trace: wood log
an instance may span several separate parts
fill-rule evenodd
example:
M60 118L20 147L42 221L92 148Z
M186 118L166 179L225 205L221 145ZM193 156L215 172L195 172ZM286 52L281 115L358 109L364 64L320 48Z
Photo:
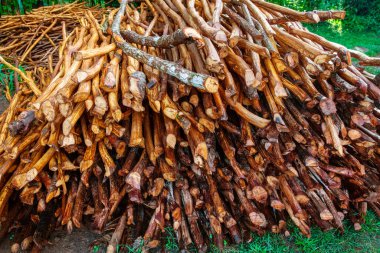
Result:
M378 191L380 180L376 165L380 162L380 118L378 81L375 76L353 65L351 56L366 64L376 64L376 60L327 40L306 30L299 22L315 23L332 18L344 18L344 11L308 11L300 12L261 0L213 1L147 0L137 4L122 0L120 9L110 9L108 17L101 20L104 11L85 7L81 2L63 6L43 7L21 17L0 17L0 36L0 52L5 53L1 61L21 79L14 94L8 89L5 93L11 104L0 117L0 209L1 223L0 238L15 231L15 239L10 250L29 249L40 252L53 229L64 226L69 233L90 221L93 229L103 235L91 245L107 244L107 252L116 252L119 245L142 245L144 252L159 247L168 227L172 227L180 250L189 250L192 242L201 253L212 243L223 251L224 242L241 243L251 239L251 231L263 236L266 231L290 235L285 223L289 217L305 236L311 236L310 223L325 231L336 227L343 232L345 215L359 231L369 207L380 215ZM8 62L9 56L23 58L26 74ZM82 18L74 21L72 15Z

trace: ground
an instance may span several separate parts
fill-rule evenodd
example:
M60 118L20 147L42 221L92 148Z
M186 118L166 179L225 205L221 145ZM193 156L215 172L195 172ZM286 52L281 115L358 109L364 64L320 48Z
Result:
M261 237L253 235L253 241L233 247L226 244L224 252L229 253L244 253L248 252L253 253L285 253L292 252L297 253L301 252L314 253L376 253L380 252L380 220L374 213L369 212L361 231L355 231L349 222L345 222L345 232L342 234L335 230L324 232L315 227L312 228L312 238L307 238L300 234L298 229L290 222L288 226L290 233L290 237L285 237L281 235L276 235L268 233ZM84 252L95 253L101 253L105 252L105 247L97 247L89 250L88 246L93 240L101 236L94 233L85 227L80 229L75 229L71 235L67 235L65 230L59 230L55 231L50 240L48 245L43 251L43 253L80 253ZM175 242L174 232L168 228L163 238L165 250L171 253L178 252L178 246ZM0 244L0 252L9 252L12 235ZM122 251L127 253L141 252L141 248L136 250ZM215 247L211 247L209 253L215 253L219 252ZM195 250L190 248L188 252L196 252Z
M335 231L331 231L324 233L317 228L312 228L312 238L306 238L300 234L298 230L293 225L289 225L291 234L288 238L279 235L267 234L262 237L254 236L252 242L243 244L233 247L226 245L225 252L283 252L308 252L339 253L354 252L373 253L380 252L380 220L371 211L366 219L366 223L362 227L362 231L354 231L352 227L346 222L346 232L342 235ZM67 235L64 230L55 231L50 240L49 245L42 251L45 253L74 253L85 252L100 253L104 252L104 248L96 248L89 250L87 245L100 236L83 227L81 230L75 229L71 235ZM314 26L309 29L323 36L330 40L342 44L350 48L355 48L364 52L372 56L380 56L380 35L373 33L364 33L332 32L324 26ZM173 236L169 229L165 235L165 239L166 243L165 247L168 252L178 252L178 247ZM0 253L5 252L10 252L11 238L6 238L6 240L0 243ZM0 112L2 112L8 103L4 96L0 96ZM369 71L375 74L380 74L380 68L368 68ZM218 252L215 248L211 248L209 252Z
M91 253L94 251L89 249L89 246L91 242L99 237L99 235L94 233L90 230L86 228L79 229L75 229L72 234L69 235L65 230L56 230L51 237L47 245L41 253L84 253L88 252ZM0 244L0 253L10 252L10 248L12 244L11 238L7 238L2 242Z

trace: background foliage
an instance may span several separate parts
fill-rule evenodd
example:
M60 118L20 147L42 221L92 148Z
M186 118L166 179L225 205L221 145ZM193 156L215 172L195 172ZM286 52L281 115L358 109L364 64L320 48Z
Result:
M347 11L347 17L344 22L338 21L330 21L330 24L338 31L344 30L357 31L367 31L380 32L380 0L268 0L297 10L309 10L320 9L322 10L343 9ZM22 13L36 7L57 4L61 4L71 2L74 0L0 0L1 5L0 13L4 15L7 14ZM117 4L117 0L85 0L90 5L99 5L103 7Z
M0 12L2 15L11 14L23 14L23 13L22 9L26 11L26 12L32 10L33 8L37 8L41 6L46 6L58 4L62 4L74 2L74 0L0 0ZM111 5L119 3L117 2L119 1L111 0L84 0L91 6L98 5L102 7L104 7L107 5Z
M343 21L332 20L328 22L338 31L346 30L363 32L364 31L368 31L379 32L380 28L380 0L269 0L272 2L280 4L300 11L307 10L313 10L317 9L324 10L333 10L342 9L347 11L346 19Z

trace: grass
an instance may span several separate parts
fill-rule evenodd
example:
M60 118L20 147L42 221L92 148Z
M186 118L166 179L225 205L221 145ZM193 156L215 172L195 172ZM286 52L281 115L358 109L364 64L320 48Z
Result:
M267 233L262 237L255 236L252 242L240 245L232 249L227 248L224 252L233 253L253 252L264 253L302 252L325 253L347 253L354 252L373 253L380 252L380 220L374 213L369 212L366 218L366 222L362 226L362 231L355 231L351 225L347 222L345 222L345 231L343 235L334 230L323 232L317 227L312 227L312 234L311 238L307 238L300 233L298 229L293 224L289 224L289 228L292 233L288 238L281 235Z
M363 52L370 56L375 56L380 57L380 32L377 33L373 32L355 32L346 30L342 30L338 28L325 24L318 24L314 25L309 25L307 26L310 31L322 36L326 38L327 40L335 42L345 46L350 49L354 49L355 47L359 47L363 48L369 51ZM380 67L367 67L366 69L370 72L374 74L380 74Z
M14 71L9 69L5 66L2 64L0 64L0 88L4 91L6 86L9 90L12 97L15 91L14 78ZM24 72L25 72L24 68L21 66L19 66L19 70L20 69ZM18 76L18 81L21 82L21 77Z
M362 230L356 232L352 225L345 221L345 232L342 234L335 230L323 232L317 227L312 227L312 234L311 238L307 238L301 234L298 228L293 224L289 222L288 227L291 234L288 238L282 235L267 233L261 237L254 235L251 242L233 246L228 245L225 241L225 246L224 253L294 253L302 252L313 253L374 253L380 252L380 219L371 210L366 217L365 222L362 226ZM163 237L165 252L175 253L181 251L176 241L174 230L171 228L166 228ZM141 240L136 247L124 245L120 245L119 249L123 249L122 252L135 253L140 253L144 252ZM105 247L97 247L93 249L93 253L100 253L105 252ZM220 251L212 244L208 251L210 253L219 253ZM188 248L188 252L197 252L194 246Z
M345 222L346 231L343 235L336 231L323 232L317 228L312 228L312 238L306 238L299 233L293 233L290 239L285 239L289 242L293 242L295 246L295 252L327 252L331 253L356 252L366 252L371 253L380 252L380 220L374 213L370 212L366 218L366 223L362 225L362 231L355 231L349 222Z

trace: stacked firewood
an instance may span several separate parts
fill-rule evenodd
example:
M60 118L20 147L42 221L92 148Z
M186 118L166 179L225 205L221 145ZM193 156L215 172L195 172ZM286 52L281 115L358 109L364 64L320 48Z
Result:
M299 12L259 0L221 1L142 0L138 5L122 0L120 8L113 11L100 23L90 11L84 11L78 29L68 37L64 27L58 64L39 73L23 73L0 57L0 61L16 71L24 80L5 112L0 117L0 193L1 239L10 231L15 233L13 252L32 248L37 253L44 245L55 227L65 226L69 232L90 222L93 229L105 235L96 243L108 243L107 252L116 252L117 245L144 242L145 249L158 247L167 227L173 227L181 250L194 245L203 253L211 243L222 249L225 241L235 243L249 241L253 232L261 235L267 231L289 235L286 223L288 216L305 236L310 236L310 226L314 224L325 230L336 228L343 231L342 219L349 218L359 231L369 206L380 216L379 188L380 140L380 91L372 75L353 65L350 57L356 57L365 64L376 64L378 59L364 56L309 32L299 22L315 23L331 18L344 18L344 11Z
M25 15L4 16L0 17L0 54L17 62L25 68L29 69L33 67L51 67L56 65L63 52L59 51L60 43L66 43L67 39L62 37L70 38L74 33L78 33L77 27L80 23L83 11L90 10L97 19L101 19L103 14L108 10L95 7L87 7L85 3L80 3L76 2L70 4L41 7L30 12ZM61 30L66 30L67 34L63 34Z

